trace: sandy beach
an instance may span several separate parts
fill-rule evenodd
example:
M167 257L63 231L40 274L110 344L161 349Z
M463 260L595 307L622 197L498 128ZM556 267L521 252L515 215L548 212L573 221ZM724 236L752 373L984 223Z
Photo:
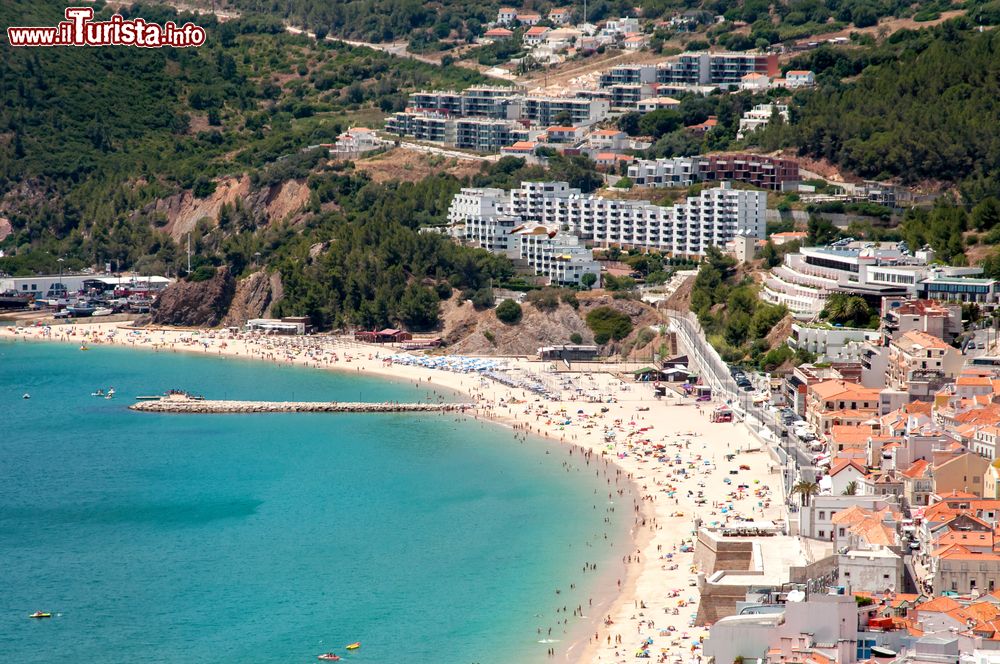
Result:
M393 362L388 358L402 351L332 336L282 337L245 335L216 330L134 329L118 323L86 323L60 326L0 327L0 338L114 345L170 352L193 352L373 374L459 393L477 406L467 416L510 426L514 436L541 435L561 444L568 454L607 477L609 510L632 511L631 541L608 543L622 559L615 570L581 570L581 574L597 574L603 587L591 604L578 603L569 615L560 614L551 636L539 631L555 662L631 662L645 650L653 662L700 662L704 629L693 624L699 600L693 557L695 518L706 524L744 519L785 519L779 472L764 452L746 452L751 438L741 423L711 423L709 415L719 403L695 401L667 390L667 398L655 398L651 384L625 381L606 373L553 373L551 363L505 358L507 384L484 376ZM543 397L527 387L543 382L552 398ZM196 384L182 387L197 391Z

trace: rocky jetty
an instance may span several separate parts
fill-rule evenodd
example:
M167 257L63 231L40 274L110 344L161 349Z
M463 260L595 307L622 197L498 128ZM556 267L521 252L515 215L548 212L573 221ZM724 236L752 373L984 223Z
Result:
M441 404L384 402L380 403L356 402L281 402L214 400L176 398L168 397L154 401L143 401L130 406L131 410L142 412L208 414L237 413L373 413L434 412L462 411L476 407L471 403L445 403Z

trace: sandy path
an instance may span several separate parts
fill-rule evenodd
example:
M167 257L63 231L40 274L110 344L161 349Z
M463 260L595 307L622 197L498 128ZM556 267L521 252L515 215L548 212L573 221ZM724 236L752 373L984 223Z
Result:
M693 552L680 550L693 544L695 516L706 522L727 521L732 517L784 519L781 499L767 488L772 481L779 492L780 471L772 472L766 453L738 453L749 446L750 436L741 423L710 423L709 414L715 405L677 396L655 399L651 385L621 381L609 374L548 374L548 385L558 388L559 381L568 381L557 400L547 401L524 389L509 387L480 376L389 363L387 359L396 349L366 345L335 337L232 337L222 331L138 330L105 323L26 328L0 327L0 337L120 345L154 349L224 355L346 371L362 372L446 388L466 394L479 405L473 416L507 425L519 432L540 434L570 446L600 469L608 462L609 491L616 510L633 510L632 542L616 542L615 551L623 556L619 570L596 570L606 587L593 606L567 617L565 640L551 644L556 650L553 660L571 662L634 662L637 650L647 642L652 661L700 662L700 640L708 632L692 625L691 616L697 611L698 589L694 587ZM524 371L542 375L548 364L509 359L513 377ZM749 486L746 491L733 492L740 483ZM629 499L630 487L640 497ZM601 395L601 404L589 399ZM724 516L719 507L731 507Z

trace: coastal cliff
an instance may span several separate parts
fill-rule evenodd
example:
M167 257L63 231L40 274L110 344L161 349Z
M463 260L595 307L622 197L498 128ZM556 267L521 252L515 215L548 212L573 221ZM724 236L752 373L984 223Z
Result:
M236 282L227 267L220 267L212 278L199 282L179 281L168 286L158 298L151 313L150 322L154 324L213 327L220 325L228 312L236 291Z

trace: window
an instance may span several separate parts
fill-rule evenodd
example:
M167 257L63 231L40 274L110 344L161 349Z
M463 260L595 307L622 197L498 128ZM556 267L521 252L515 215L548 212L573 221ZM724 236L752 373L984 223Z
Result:
M819 538L821 539L825 538L825 531L823 530L819 530L818 535Z
M819 520L824 520L825 518L825 510L821 510L819 513Z
M889 574L883 574L883 578L884 580L888 580L889 578Z
M839 528L839 530L838 535L841 537L845 536L845 529L843 528Z

